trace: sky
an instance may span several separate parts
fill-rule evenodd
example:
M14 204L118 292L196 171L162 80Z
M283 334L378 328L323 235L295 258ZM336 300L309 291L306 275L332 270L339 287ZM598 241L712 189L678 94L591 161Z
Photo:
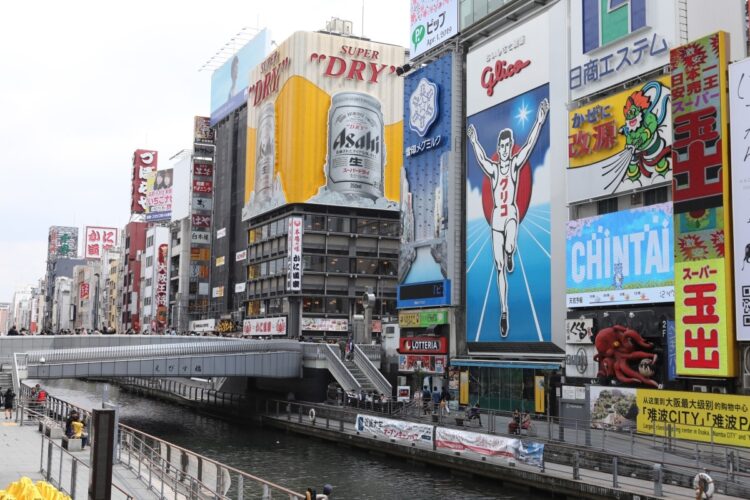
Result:
M138 148L159 150L159 166L166 166L168 158L191 145L193 116L209 114L211 71L197 71L202 65L244 28L269 27L273 40L279 44L295 31L324 29L326 20L336 17L353 21L354 33L378 41L408 46L409 0L339 0L211 1L175 0L112 2L42 0L38 2L12 2L4 5L0 23L0 106L6 119L0 120L3 153L0 163L0 211L3 229L0 233L0 302L10 302L17 286L36 285L45 272L48 228L52 225L78 226L81 240L84 225L123 227L129 220L131 153Z

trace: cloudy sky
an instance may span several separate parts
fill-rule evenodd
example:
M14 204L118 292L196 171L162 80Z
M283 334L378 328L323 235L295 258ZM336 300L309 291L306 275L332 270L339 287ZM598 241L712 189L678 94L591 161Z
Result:
M408 44L409 0L278 0L270 2L217 0L200 2L189 0L106 2L83 1L43 2L14 2L4 5L0 23L1 63L0 102L5 118L0 121L0 134L5 145L0 163L0 211L3 223L0 233L0 302L10 301L17 286L37 283L45 268L47 237L49 225L84 225L124 226L129 216L131 151L140 147L159 150L161 163L191 143L193 115L209 115L210 71L197 70L244 27L268 27L279 44L296 30L319 30L333 16L354 21L354 34L361 35L362 6L364 1L364 35L374 40L403 45Z

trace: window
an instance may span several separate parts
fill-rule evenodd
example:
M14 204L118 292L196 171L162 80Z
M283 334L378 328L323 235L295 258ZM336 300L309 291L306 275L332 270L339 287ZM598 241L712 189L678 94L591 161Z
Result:
M279 314L283 312L283 302L281 298L273 298L268 300L267 312L270 314Z
M269 235L269 225L267 224L261 227L261 239L264 240L268 239Z
M319 255L303 255L303 270L308 271L325 272L325 256Z
M366 274L373 275L378 273L378 259L372 259L358 258L356 262L356 274Z
M275 222L276 221L269 223L269 236L270 238L274 238L277 234L277 226Z
M395 260L387 259L383 259L379 261L380 263L379 267L378 274L390 276L395 276L398 270L398 261L394 259Z
M327 266L326 270L329 272L344 273L350 273L349 262L349 257L335 257L327 257Z
M154 257L150 256L146 258L145 267L152 267L153 262L153 258Z
M149 236L146 241L146 247L151 247L153 246L154 238L153 236Z
M350 233L350 219L345 217L336 217L332 216L328 218L328 231L335 232Z
M615 212L618 210L618 200L615 196L614 198L608 198L610 199L601 200L597 202L597 214L600 215Z
M268 272L269 272L269 276L273 276L276 274L277 270L277 262L276 260L272 260L268 262L269 267Z
M146 287L151 287L152 285L152 280L153 279L149 278L147 279L146 280L146 284L145 282Z
M644 206L652 205L660 203L666 203L668 200L668 186L662 187L650 190L644 192Z
M396 237L400 236L400 221L380 221L380 235L385 236L391 236Z
M256 316L260 314L260 301L249 301L247 307L247 315L250 316Z
M304 227L306 230L319 231L326 231L326 216L314 215L306 214L304 217Z
M374 220L366 219L357 219L357 233L362 234L379 234L379 225L378 221Z
M324 313L324 307L323 298L319 297L305 297L303 300L303 312L308 313Z
M260 271L260 275L261 277L265 277L268 276L268 262L263 262L259 265Z
M342 298L332 298L326 298L326 312L334 314L341 314L348 313L348 299Z

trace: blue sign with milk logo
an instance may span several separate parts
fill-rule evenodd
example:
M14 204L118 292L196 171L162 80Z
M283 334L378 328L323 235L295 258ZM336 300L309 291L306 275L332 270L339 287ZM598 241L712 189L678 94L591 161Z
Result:
M568 308L662 302L672 302L674 298L673 216L671 203L664 203L581 219L568 222L566 235L567 291L567 304Z

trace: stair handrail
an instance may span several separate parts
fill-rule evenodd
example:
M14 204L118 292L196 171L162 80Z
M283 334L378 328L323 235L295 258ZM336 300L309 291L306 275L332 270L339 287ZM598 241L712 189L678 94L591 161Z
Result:
M13 353L13 361L12 380L14 392L17 394L20 394L21 386L21 371L25 371L27 368L27 353Z
M362 389L362 387L353 375L340 359L340 351L338 347L330 344L322 344L324 347L323 352L326 358L328 369L333 375L337 382L341 385L343 390L347 392L354 392L359 393Z
M360 346L355 344L353 360L355 364L377 389L380 393L385 395L389 398L393 396L393 390L391 384L363 351Z

